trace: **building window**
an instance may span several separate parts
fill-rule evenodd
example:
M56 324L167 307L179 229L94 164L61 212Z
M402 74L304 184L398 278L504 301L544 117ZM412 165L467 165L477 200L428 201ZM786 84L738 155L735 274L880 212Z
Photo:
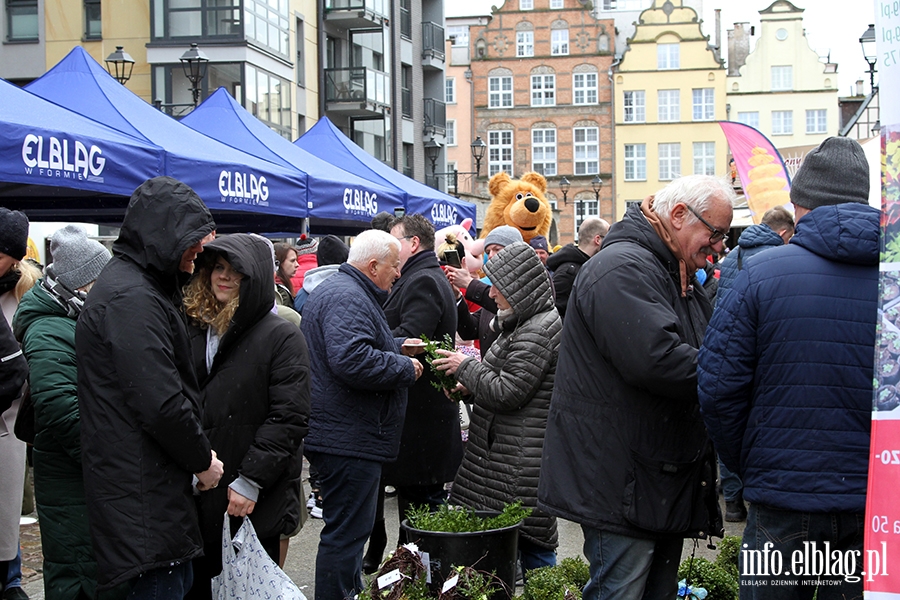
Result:
M445 140L447 146L457 146L456 135L456 119L448 119L446 122L446 129Z
M390 162L392 153L390 119L362 119L352 120L350 136L353 141L371 155L383 162Z
M456 104L456 91L455 78L449 76L445 81L445 102L448 104Z
M658 122L678 122L680 117L679 94L680 90L658 90Z
M292 88L287 81L283 80L275 75L262 70L247 63L245 67L246 79L246 95L245 106L251 113L277 132L290 140L292 136L291 123L291 108ZM209 89L215 89L220 85L210 81ZM212 63L209 68L212 72Z
M560 9L564 8L564 0L550 0L550 9Z
M694 174L715 176L716 172L715 149L715 142L693 142L693 158L694 166L693 170Z
M84 0L84 27L85 25L84 35L85 39L102 39L101 11L101 5L100 0Z
M646 8L647 4L646 0L602 0L602 10L617 10L621 11L642 10Z
M6 0L7 26L7 40L13 41L37 40L39 36L38 9L38 4L37 0Z
M751 112L737 112L737 122L747 125L756 129L759 129L759 112L755 111Z
M546 177L556 175L556 129L532 129L532 169Z
M555 106L555 75L531 75L531 106Z
M574 155L574 175L590 175L599 173L599 129L596 127L583 127L573 129Z
M792 80L792 66L789 65L785 66L771 66L771 91L789 91L793 89Z
M806 110L806 134L824 134L827 130L827 124L826 119L827 113L826 109L817 109L813 110Z
M645 92L642 90L638 91L628 91L624 92L624 122L630 122L641 123L645 122Z
M673 180L681 176L680 153L680 143L662 143L658 145L659 157L659 180L664 181Z
M467 47L469 44L469 27L464 25L462 26L454 25L456 26L448 26L445 28L448 39L452 40L452 46L457 47Z
M692 89L693 103L693 121L709 121L714 119L715 101L714 92L713 88Z
M792 111L772 111L772 135L792 135L793 131L792 118Z
M519 0L520 10L524 11L528 11L533 10L534 6L534 0Z
M624 146L625 162L625 181L646 181L646 144L627 144Z
M151 97L160 99L165 105L177 104L182 106L166 106L165 111L170 115L180 117L193 107L193 96L190 82L184 75L182 64L152 65ZM255 104L252 110L250 102L256 102L256 71L250 68L243 73L241 63L211 63L208 66L207 76L201 82L201 101L211 91L223 86L235 98L251 111L257 110ZM259 110L265 110L266 118L272 111L280 124L282 115L280 112L283 99L281 92L289 97L285 100L290 108L290 95L287 90L293 89L292 82L284 81L284 86L274 86L278 96L269 94L268 87L263 97L265 104ZM291 119L289 109L286 119L287 132L290 132ZM283 134L283 130L277 131Z
M488 131L488 144L489 148L488 157L489 161L488 172L489 177L503 171L513 177L513 167L512 163L513 149L513 132L508 130Z
M411 66L405 65L401 65L401 112L403 117L412 119L412 92L411 88L412 84L412 70Z
M153 39L174 39L208 37L223 37L240 39L243 30L244 36L287 57L289 52L290 18L286 4L280 12L278 5L272 6L271 15L265 0L244 0L245 9L242 13L240 0L194 0L190 2L170 2L166 0L151 0L151 34Z
M520 31L516 33L517 41L517 45L516 47L517 57L530 57L534 55L534 35L533 31Z
M675 44L657 44L657 69L662 70L674 70L680 68L680 63L679 46L676 42Z
M296 59L297 81L298 85L305 86L305 38L304 21L301 19L296 19Z
M577 73L573 75L573 103L577 105L593 104L597 104L598 100L598 73Z
M583 221L590 218L599 216L599 203L595 200L582 200L578 199L576 202L575 229L575 236L576 242L578 241L577 237L578 231Z
M489 77L489 108L504 108L513 106L512 81L512 76L502 76L498 77Z
M569 33L568 29L557 29L551 31L551 55L569 55Z

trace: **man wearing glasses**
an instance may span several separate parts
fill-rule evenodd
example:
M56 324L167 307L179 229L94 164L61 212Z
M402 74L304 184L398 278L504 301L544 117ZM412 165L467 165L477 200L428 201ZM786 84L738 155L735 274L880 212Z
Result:
M715 492L715 457L699 413L695 359L713 308L694 273L705 266L707 255L722 251L730 227L735 196L730 184L714 177L693 175L675 180L662 191L627 209L623 219L611 227L600 251L580 269L574 283L564 324L557 374L544 445L538 509L581 524L585 535L584 553L590 562L591 578L583 593L584 600L670 600L685 537L723 534Z
M698 358L699 397L704 419L724 464L741 477L750 506L742 546L749 553L760 553L767 542L771 555L790 556L797 550L829 547L834 556L862 556L872 408L877 309L880 211L869 206L869 167L862 147L853 139L832 137L807 154L792 183L790 193L798 228L790 243L763 252L749 260L717 308ZM862 598L862 559L854 572L836 573L809 563L790 569L793 577L745 569L741 577L741 598L747 600L808 598L817 586L819 600Z

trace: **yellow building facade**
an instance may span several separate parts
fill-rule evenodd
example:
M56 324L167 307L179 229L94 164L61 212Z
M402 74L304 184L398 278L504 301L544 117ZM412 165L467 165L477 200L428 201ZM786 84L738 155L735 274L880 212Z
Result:
M747 57L737 76L728 77L727 100L730 106L729 120L751 125L765 134L778 149L819 145L826 137L838 135L840 125L837 83L837 65L823 61L809 46L802 20L803 9L795 6L786 0L777 0L759 13L761 34L755 48Z
M616 219L621 218L628 203L637 202L654 193L679 176L697 173L722 176L726 175L728 148L717 120L726 120L726 72L723 63L709 45L709 38L703 34L697 12L679 0L654 0L653 5L641 13L635 32L614 74L615 116L615 135Z

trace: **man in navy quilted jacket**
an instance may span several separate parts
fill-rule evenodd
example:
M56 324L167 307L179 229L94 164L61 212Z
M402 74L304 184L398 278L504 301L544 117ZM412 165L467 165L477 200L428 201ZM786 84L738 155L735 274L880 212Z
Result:
M739 561L742 600L811 599L818 586L818 600L862 598L862 551L870 434L879 252L879 211L868 206L869 169L862 149L854 139L831 137L807 155L792 183L791 196L798 228L789 244L762 252L747 263L712 317L698 360L698 385L702 415L722 461L744 481L744 498L751 503ZM834 557L842 558L842 569L833 569Z

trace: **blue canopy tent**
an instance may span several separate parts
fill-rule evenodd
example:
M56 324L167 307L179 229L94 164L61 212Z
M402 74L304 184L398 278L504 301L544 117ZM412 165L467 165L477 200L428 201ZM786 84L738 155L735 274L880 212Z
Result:
M420 213L434 223L436 229L461 223L465 218L471 218L474 225L476 218L476 206L472 203L466 202L425 185L400 173L366 152L340 131L327 117L323 117L306 133L294 142L297 146L319 156L327 156L329 161L362 177L405 192L407 199L405 207L409 214Z
M0 79L0 202L6 207L23 211L33 220L84 220L94 222L116 221L116 215L121 215L133 190L145 180L163 173L165 155L163 148L120 132L51 103Z
M369 227L371 219L382 206L392 210L394 206L404 206L404 195L392 187L387 187L362 178L337 167L296 146L246 111L224 88L220 88L183 119L181 123L221 142L268 161L303 172L307 180L309 227L311 233L354 234Z
M144 101L114 79L93 58L77 45L66 57L44 75L27 86L27 90L54 103L104 123L115 129L161 146L166 151L165 174L184 182L196 191L213 213L220 231L301 231L307 212L307 188L304 174L247 154L208 137L181 124Z

